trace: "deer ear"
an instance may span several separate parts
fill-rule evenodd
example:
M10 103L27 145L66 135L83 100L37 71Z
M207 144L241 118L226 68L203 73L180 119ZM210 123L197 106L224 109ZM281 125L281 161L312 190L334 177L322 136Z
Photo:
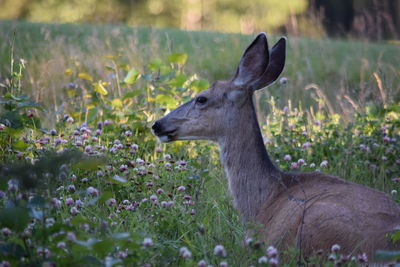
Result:
M269 56L267 38L265 33L260 33L245 51L240 61L235 75L232 80L235 85L238 86L250 85L254 81L258 79L265 71L268 65L269 60Z
M251 86L255 90L263 88L269 85L275 81L279 76L284 69L286 54L286 38L282 37L273 47L271 50L268 66L265 71Z

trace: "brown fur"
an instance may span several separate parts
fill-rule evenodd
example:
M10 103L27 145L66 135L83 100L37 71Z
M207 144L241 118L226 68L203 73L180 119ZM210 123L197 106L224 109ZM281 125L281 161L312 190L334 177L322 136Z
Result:
M206 139L218 142L221 152L221 160L225 168L231 193L236 207L245 221L253 221L264 225L262 232L267 243L284 248L297 246L306 257L319 250L329 251L332 245L340 244L343 253L351 253L366 252L371 257L376 249L391 249L395 248L386 235L400 224L400 207L383 193L370 188L317 172L305 173L287 173L280 170L272 163L265 148L252 99L253 92L271 83L277 79L283 68L285 60L285 39L281 39L269 52L265 35L260 34L246 51L232 80L215 83L211 88L199 93L197 97L178 108L156 122L153 126L154 133L163 141L167 142L177 140ZM199 96L207 99L203 104Z

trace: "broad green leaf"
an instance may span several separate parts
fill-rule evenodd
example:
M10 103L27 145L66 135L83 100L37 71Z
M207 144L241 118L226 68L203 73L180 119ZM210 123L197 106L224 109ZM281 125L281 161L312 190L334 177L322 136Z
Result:
M29 146L22 140L16 140L16 141L12 143L12 147L17 150L22 151L23 151Z
M140 89L137 89L133 90L125 94L123 97L124 100L128 98L132 98L141 94L141 90Z
M162 106L169 108L175 108L177 103L176 98L175 100L172 96L163 94L160 94L156 96L156 102L157 102Z
M125 83L129 85L133 84L134 83L139 79L140 75L140 73L134 68L132 68L127 74L124 80Z
M86 159L82 159L77 163L73 165L75 167L84 170L88 171L91 170L95 170L100 166L105 164L104 160L96 158L88 158Z
M93 81L93 77L90 75L86 73L81 72L81 73L78 74L78 77L85 80L92 81Z
M161 59L155 59L151 61L148 66L151 70L156 71L163 65L163 63Z
M108 93L105 87L103 86L102 81L100 81L94 84L94 91L97 92L102 95L107 95Z
M186 53L173 53L175 54L170 54L168 57L168 61L171 63L175 63L183 65L187 62L188 56Z
M201 80L196 80L192 82L190 86L192 90L196 93L197 93L206 89L210 86L208 81L203 79L199 79Z
M100 241L93 244L93 250L98 254L102 256L104 256L110 252L114 246L115 241L114 243L113 241L109 239L105 239L105 240Z
M20 207L9 207L11 208L6 208L1 210L0 213L0 223L1 227L7 227L13 230L18 231L22 231L30 220L27 209Z
M109 199L113 197L115 195L112 192L108 191L104 192L100 195L100 196L98 200L100 203L104 203L105 202Z

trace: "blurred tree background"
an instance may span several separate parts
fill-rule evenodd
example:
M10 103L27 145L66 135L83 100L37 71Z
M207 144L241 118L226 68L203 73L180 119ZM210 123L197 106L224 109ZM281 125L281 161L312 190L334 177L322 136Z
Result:
M400 35L400 0L249 0L245 1L227 0L0 0L0 19L21 19L31 21L66 23L105 23L152 26L159 27L172 27L190 30L203 30L229 32L251 33L261 31L316 37L326 36L355 37L379 40L384 39L398 39Z

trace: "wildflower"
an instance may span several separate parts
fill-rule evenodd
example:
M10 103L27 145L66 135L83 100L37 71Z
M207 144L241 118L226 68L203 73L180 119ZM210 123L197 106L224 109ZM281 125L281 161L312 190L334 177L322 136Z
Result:
M151 195L150 198L150 200L154 202L154 201L158 200L158 197L155 195Z
M283 159L286 161L291 161L292 159L290 155L285 155Z
M10 267L11 265L9 261L4 260L0 262L0 267Z
M161 153L163 151L162 148L163 147L158 147L155 149L156 153Z
M128 166L124 164L122 164L119 168L120 171L123 172L127 170L128 170Z
M195 209L191 209L191 210L190 214L193 215L197 214L196 213L196 210Z
M61 241L62 242L58 242L57 244L57 248L63 249L66 248L66 243Z
M146 162L142 159L140 158L137 158L136 161L137 164L142 165Z
M228 263L225 261L221 261L223 262L220 262L219 266L222 267L228 267Z
M78 211L77 207L73 207L70 209L70 213L73 215L77 215L79 213L79 209Z
M54 225L55 221L55 219L53 218L46 218L45 223L46 223L46 227L50 227Z
M136 150L140 147L136 144L134 144L130 147L134 150Z
M125 251L118 251L117 254L117 258L122 259L126 258L128 255L129 254Z
M52 198L51 201L51 206L54 208L59 208L61 206L61 202L60 200L56 198Z
M98 196L99 195L99 191L95 188L91 186L89 187L88 187L86 191L87 191L87 193L94 196Z
M1 234L6 237L10 236L12 232L9 228L5 227L1 229Z
M46 258L50 257L51 253L49 250L50 249L44 248L38 248L37 251L38 254L45 257Z
M105 120L104 122L104 126L108 126L112 124L113 123L109 120Z
M184 258L184 259L188 259L192 257L192 254L187 247L184 247L180 248L179 252L180 256Z
M0 131L4 130L6 127L4 124L0 123Z
M186 187L184 186L180 186L176 189L180 192L184 192L186 189Z
M245 243L248 247L249 246L253 243L254 239L250 237L245 239Z
M171 155L170 154L166 154L164 157L164 160L169 161L167 160L171 160Z
M279 84L283 84L282 85L287 83L288 82L288 78L286 77L281 77L279 81L281 83Z
M399 192L396 190L392 190L391 193L391 195L395 195Z
M271 258L273 258L277 257L278 253L278 250L274 247L273 246L269 246L267 249L267 256Z
M14 179L10 179L7 183L8 183L8 191L14 192L18 191L19 186L18 185L18 181Z
M93 152L92 147L93 146L87 145L89 146L85 146L85 152L88 153L92 153Z
M187 162L183 160L181 160L177 162L177 164L182 166L186 166Z
M258 261L259 264L264 264L268 263L268 258L265 256L263 256L259 258Z
M359 254L357 257L357 260L361 263L366 263L368 262L368 258L366 254L367 253L361 253L363 254Z
M331 247L331 251L334 253L336 253L341 249L340 245L336 244L335 244Z
M291 130L295 129L295 125L294 124L290 124L289 123L288 128Z
M102 130L98 129L95 131L95 135L98 136L100 136L102 134Z
M305 150L306 149L312 146L313 145L309 142L304 143L302 146Z
M153 240L150 238L144 238L143 242L143 246L145 247L149 247L153 246Z
M273 267L278 266L279 263L278 258L271 258L269 261L269 266Z
M290 166L291 169L297 169L299 166L300 165L296 162L292 162Z
M66 121L68 123L72 124L74 121L75 120L71 117L68 117Z
M74 204L74 202L73 198L68 198L65 200L65 204L68 206L70 206Z
M391 138L388 136L384 136L383 140L386 144L387 143L391 141Z
M128 130L129 131L125 131L124 135L127 137L131 137L132 136L132 132Z
M301 158L301 159L298 160L297 163L299 166L305 165L306 164L305 160Z
M159 194L165 193L163 192L165 191L161 188L157 189L156 193Z
M104 173L100 170L98 171L96 172L98 173L96 173L98 177L100 177L104 176Z
M326 168L328 166L328 162L329 161L325 160L321 162L320 167L322 168Z
M311 167L309 168L315 168L316 164L315 166L315 163L311 163L309 166Z
M114 198L111 198L107 200L106 203L108 206L114 206L118 203L117 202Z
M224 257L228 256L227 255L225 248L221 245L217 245L216 247L215 245L214 251L214 255Z
M76 207L81 207L85 204L79 199L77 199L75 202Z
M74 232L67 232L66 238L68 238L66 239L73 242L76 241L76 236Z
M57 132L55 129L51 129L53 130L50 130L50 134L53 136L54 136L58 133Z
M208 266L206 261L204 260L200 260L197 264L198 267L207 267Z
M68 186L68 190L70 193L74 193L76 190L75 186L72 184Z

